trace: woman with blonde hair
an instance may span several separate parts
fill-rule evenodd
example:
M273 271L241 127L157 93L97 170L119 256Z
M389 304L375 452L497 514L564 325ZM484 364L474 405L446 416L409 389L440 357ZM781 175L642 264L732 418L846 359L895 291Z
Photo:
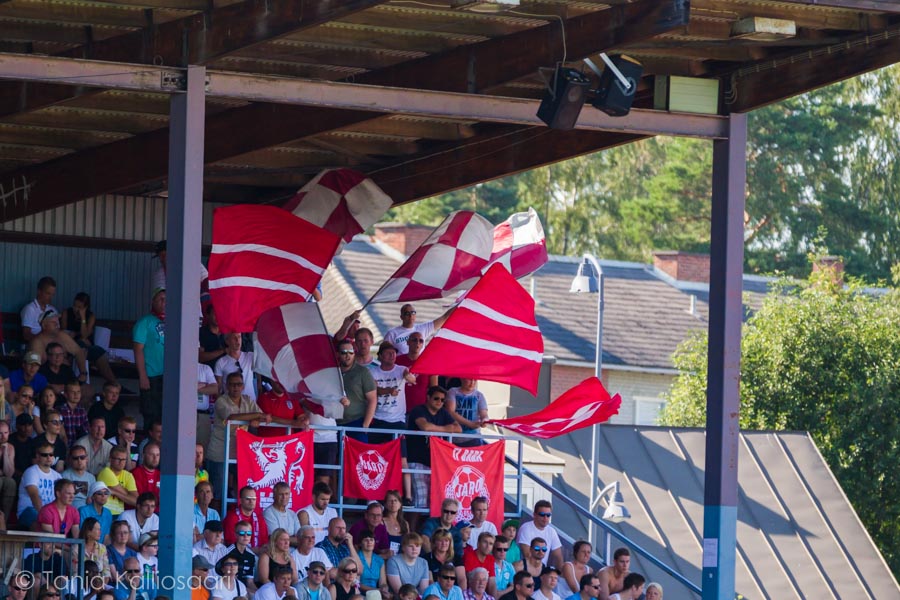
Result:
M435 531L431 538L431 545L432 551L422 557L427 560L430 572L432 576L432 581L438 581L440 570L445 563L453 563L455 551L451 531L441 528ZM459 564L455 568L457 579L458 582L465 578L465 571L463 565Z
M645 600L663 600L663 589L660 583L652 582L646 586L645 591Z
M265 551L260 555L257 566L257 575L258 587L271 581L271 574L278 566L290 568L292 572L291 586L295 585L299 580L297 566L291 554L290 535L284 528L279 528L270 534L269 541Z
M351 557L346 557L339 562L338 567L338 575L334 582L328 587L332 600L351 600L362 595L357 578L359 571L356 561Z

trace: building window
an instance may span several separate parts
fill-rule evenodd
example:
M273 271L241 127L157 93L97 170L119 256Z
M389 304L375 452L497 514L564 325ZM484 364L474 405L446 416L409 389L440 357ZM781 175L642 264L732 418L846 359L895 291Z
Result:
M665 405L665 401L659 398L634 396L634 403L635 407L634 414L634 424L639 425L647 425L654 426L658 424L659 414Z

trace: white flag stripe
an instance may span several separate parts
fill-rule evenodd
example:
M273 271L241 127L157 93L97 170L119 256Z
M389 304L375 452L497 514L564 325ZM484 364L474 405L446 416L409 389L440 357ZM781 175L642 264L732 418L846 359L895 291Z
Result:
M539 363L542 362L543 353L519 348L496 342L475 338L469 335L461 334L445 328L441 328L434 336L436 338L442 338L476 348L500 353L509 356L519 357Z
M247 243L243 244L213 244L211 252L215 254L225 254L243 252L255 252L291 261L300 266L316 273L320 275L324 274L325 269L313 263L302 256L269 246L261 244L256 244Z
M501 313L490 307L477 301L466 298L460 303L460 308L466 308L500 323L506 325L523 328L540 333L539 327L522 321L505 314Z
M310 297L311 293L300 286L276 281L252 277L235 276L221 278L209 281L209 285L210 289L214 289L230 287L250 287L295 293L305 299Z

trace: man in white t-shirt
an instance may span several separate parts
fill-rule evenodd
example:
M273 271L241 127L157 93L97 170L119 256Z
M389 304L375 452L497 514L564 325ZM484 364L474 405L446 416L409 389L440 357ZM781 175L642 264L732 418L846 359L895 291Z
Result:
M396 349L399 355L407 354L409 350L408 345L408 339L411 334L415 332L421 333L426 345L436 330L442 326L449 316L453 309L452 308L433 321L417 324L416 321L416 310L414 306L410 304L406 304L401 307L401 325L391 329L385 334L384 341L390 342Z
M55 459L53 446L48 443L39 443L35 449L35 464L24 471L19 487L18 510L18 523L22 526L28 528L34 523L37 518L39 510L45 505L55 501L54 485L61 475L51 467Z
M297 567L299 582L307 580L309 565L313 562L319 561L325 565L326 571L330 571L334 566L330 561L326 552L321 548L315 546L315 534L311 526L302 526L297 535L299 542L298 548L291 551L291 556Z
M223 393L228 392L225 388L226 376L233 372L241 372L244 383L244 394L255 402L257 398L256 382L253 372L253 352L241 352L242 339L240 333L230 333L225 336L226 353L215 362L214 373L220 389Z
M293 599L297 598L297 593L291 586L293 575L291 568L280 564L273 569L272 581L261 586L254 595L254 600L281 600L285 598Z
M337 511L329 506L329 503L333 493L331 488L327 483L320 481L315 483L312 491L313 501L311 505L303 508L298 512L298 516L301 526L311 526L315 535L314 545L320 542L327 536L329 522L334 518L338 516ZM298 540L301 533L298 533Z
M471 530L470 537L467 544L474 549L477 549L478 539L479 535L484 532L491 533L495 538L498 534L497 528L494 524L486 519L488 512L488 499L483 496L477 496L471 502L472 517L471 522Z
M273 488L273 503L263 511L263 516L266 522L268 530L272 532L280 528L284 529L291 537L293 543L295 543L295 536L300 527L300 525L297 514L290 509L290 505L292 493L288 483L281 481L276 484Z
M546 500L540 500L535 505L532 521L523 524L518 531L517 539L523 559L529 557L531 552L531 540L536 537L541 537L547 541L549 551L544 553L542 562L546 565L552 565L560 569L564 563L561 540L554 526L549 523L552 517L552 504Z

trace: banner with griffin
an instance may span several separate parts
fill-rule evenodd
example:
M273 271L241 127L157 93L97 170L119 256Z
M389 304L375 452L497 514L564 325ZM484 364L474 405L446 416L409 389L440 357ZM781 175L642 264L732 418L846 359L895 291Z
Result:
M474 447L460 447L435 437L429 439L432 471L430 503L432 516L439 516L443 499L452 498L459 502L458 520L472 521L471 501L475 498L483 495L488 501L488 511L487 520L493 523L503 522L504 500L503 491L505 444L502 440L485 445Z
M292 497L288 509L295 511L311 504L314 480L313 431L301 432L286 436L270 437L258 437L240 429L237 432L237 478L238 488L249 485L257 491L259 509L263 510L273 503L273 487L280 482L286 482L290 486Z
M383 444L367 444L348 437L344 437L344 495L348 497L369 500L382 500L388 490L402 490L401 451L401 443L399 438Z

